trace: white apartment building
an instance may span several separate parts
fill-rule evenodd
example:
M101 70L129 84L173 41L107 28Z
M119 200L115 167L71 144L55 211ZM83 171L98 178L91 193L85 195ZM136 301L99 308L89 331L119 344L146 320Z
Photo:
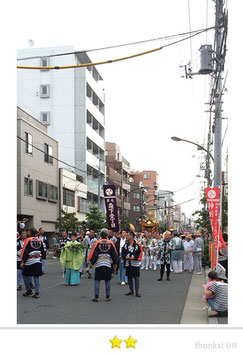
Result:
M73 172L83 177L83 183L88 185L87 198L90 203L98 203L98 188L100 184L100 207L103 208L103 187L105 176L105 117L104 113L105 109L103 79L94 66L80 68L59 70L52 70L44 69L40 70L18 69L17 76L17 100L18 106L41 121L48 128L48 134L59 142L59 159L73 167ZM35 66L55 66L72 65L92 62L86 53L74 54L74 46L21 49L17 51L18 65ZM66 164L59 162L59 168L67 168ZM67 55L51 56L65 53L72 53ZM18 59L32 57L26 60Z

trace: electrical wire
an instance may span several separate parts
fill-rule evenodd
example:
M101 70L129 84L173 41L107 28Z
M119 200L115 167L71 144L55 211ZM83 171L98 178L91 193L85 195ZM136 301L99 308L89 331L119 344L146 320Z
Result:
M86 174L87 175L88 175L86 171L80 169L65 162L53 156L51 156L52 158L53 159L72 168ZM34 148L39 151L45 154L46 154L46 152L32 144L28 142L24 139L18 136L17 137L18 139L26 143Z
M186 201L180 202L182 203L177 203L177 204L165 207L156 207L156 209L167 209L175 207L179 205L183 205L182 204L198 199L197 198L193 198L191 199L190 199ZM153 206L148 206L151 207L155 207Z
M124 57L115 59L109 60L93 63L86 63L75 65L55 66L44 66L46 67L38 66L17 66L17 69L34 69L39 70L43 69L50 70L55 70L68 69L86 67L101 65L105 64L109 64L134 58L148 54L161 50L164 48L171 46L191 38L211 29L215 27L212 27L207 29L201 30L201 31L182 39L175 41L163 46L150 50L139 53Z
M93 49L78 51L77 51L62 53L47 55L44 56L45 58L55 57L68 55L79 54L80 54L97 51L110 49L139 44L155 41L166 40L171 39L177 37L183 36L205 30L206 29L199 29L201 30L196 30L173 35L170 35L162 37L152 39L144 40L117 45L110 46ZM35 56L22 58L18 58L17 61L42 58L43 56L43 55L41 56ZM213 26L212 28L208 28L208 30L215 28Z
M228 123L227 125L224 133L224 135L221 146L223 146L224 141L228 127Z

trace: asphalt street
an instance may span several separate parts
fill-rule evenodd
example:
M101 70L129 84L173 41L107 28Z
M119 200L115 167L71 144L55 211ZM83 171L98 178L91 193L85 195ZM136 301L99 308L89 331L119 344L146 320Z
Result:
M133 296L124 296L129 291L128 286L120 286L116 273L112 279L111 298L111 302L105 302L105 283L101 280L100 295L100 303L95 303L91 301L94 296L94 279L87 279L87 274L82 276L80 285L74 286L66 286L65 281L62 277L62 273L60 262L55 260L49 259L47 262L45 273L40 279L41 290L39 299L33 299L31 296L27 297L23 297L24 290L17 292L17 324L179 324L185 303L192 275L191 273L184 272L181 274L175 274L171 273L171 281L165 280L161 282L156 281L159 277L159 270L155 271L151 270L142 270L140 278L140 288L141 298Z

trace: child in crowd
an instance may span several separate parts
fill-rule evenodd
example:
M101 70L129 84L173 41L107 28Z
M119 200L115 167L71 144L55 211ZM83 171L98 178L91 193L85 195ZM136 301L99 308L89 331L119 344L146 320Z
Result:
M208 282L205 286L205 284L202 284L202 289L203 287L205 291L208 290L209 287L217 281L217 273L214 271L210 271L208 274ZM205 302L205 306L203 307L203 311L204 310L208 309L209 306L207 300L209 298L214 298L214 297L213 293L211 296L206 296L206 294L204 294L203 299L204 304Z

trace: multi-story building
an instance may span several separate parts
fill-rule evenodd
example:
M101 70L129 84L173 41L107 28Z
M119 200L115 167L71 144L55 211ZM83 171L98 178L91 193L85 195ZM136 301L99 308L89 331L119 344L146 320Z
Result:
M169 229L172 225L173 226L174 221L173 212L173 201L174 203L173 196L173 192L165 190L159 190L158 199L158 204L159 208L158 209L159 213L159 217L158 218L161 222L163 224L167 226L165 227Z
M35 117L47 127L48 134L59 141L59 159L73 167L73 172L83 177L83 181L88 186L87 198L90 203L97 203L100 199L100 207L103 208L103 188L105 173L105 117L104 113L105 107L103 80L96 67L90 66L64 70L50 70L46 69L36 70L29 70L19 69L17 75L17 98L18 106ZM75 53L73 45L64 47L38 48L21 49L17 51L18 65L37 66L58 66L91 63L90 59L86 53ZM66 164L60 163L59 168L67 168ZM24 60L24 58L31 57L32 59Z
M106 151L105 155L107 179L107 184L114 184L116 187L116 196L118 212L118 216L120 220L123 215L128 217L130 209L129 194L131 190L130 183L130 163L121 155L120 151L120 147L114 143L106 142Z
M134 182L139 183L141 182L143 186L147 188L147 192L145 194L145 201L147 204L147 210L152 210L154 213L154 217L158 219L158 190L159 186L158 181L158 173L155 171L143 170L145 171L133 171L131 172L131 176L134 181Z
M83 180L80 176L68 170L69 169L59 168L60 180L60 207L66 212L71 213L75 212L77 218L81 221L85 219L86 213L88 213L90 204L87 203L87 186L82 182Z
M131 223L135 226L136 230L140 230L140 226L139 219L142 219L143 209L144 208L142 205L143 201L142 200L143 197L141 187L140 189L140 184L135 182L131 182L131 190L129 195L129 199L131 207L129 213L129 217L131 221Z
M34 227L37 228L43 227L48 235L54 234L56 220L59 214L59 200L58 191L59 183L58 162L54 158L58 157L58 142L47 134L47 127L41 122L19 108L17 108L17 199L17 218L20 222L23 218L27 218L26 228Z

